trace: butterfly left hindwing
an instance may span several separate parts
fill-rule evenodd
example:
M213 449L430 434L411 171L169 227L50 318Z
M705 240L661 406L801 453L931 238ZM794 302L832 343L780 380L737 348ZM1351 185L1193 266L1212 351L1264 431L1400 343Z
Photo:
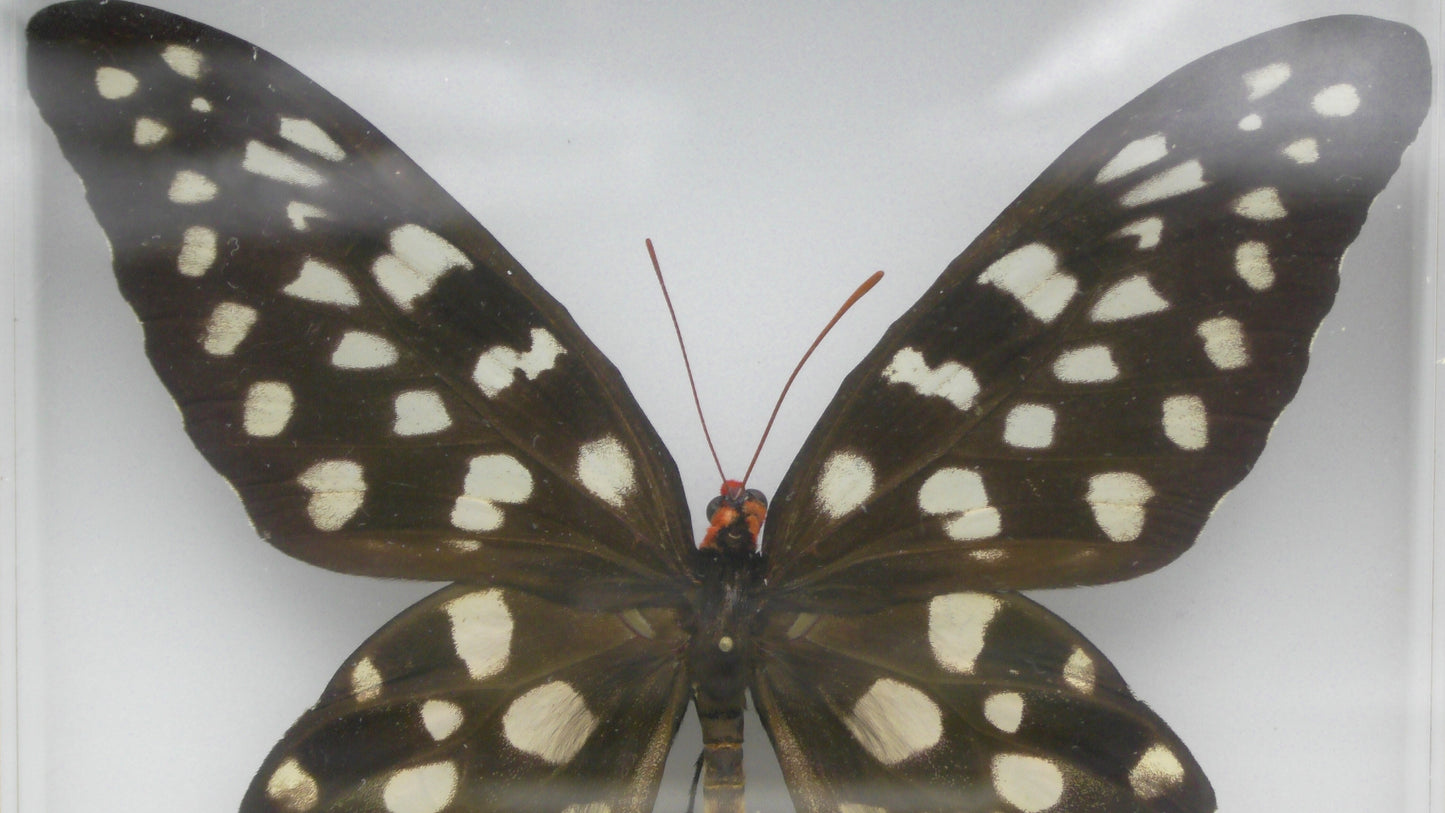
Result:
M610 810L616 813L650 812L673 736L690 699L687 675L675 651L685 643L675 611L582 612L514 590L455 585L426 598L387 624L343 665L314 708L298 720L261 767L240 809L249 813L367 809L379 804L391 811L456 810L505 812Z

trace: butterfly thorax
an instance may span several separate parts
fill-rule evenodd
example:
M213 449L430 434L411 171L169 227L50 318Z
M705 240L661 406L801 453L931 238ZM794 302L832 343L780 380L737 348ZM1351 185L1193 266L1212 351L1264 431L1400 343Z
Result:
M705 772L703 778L705 811L742 810L744 776L742 767L743 717L752 631L757 613L756 597L762 571L757 539L766 510L766 500L760 493L729 482L707 508L711 525L700 548L699 571L700 582L696 620L687 657L694 699L703 730Z

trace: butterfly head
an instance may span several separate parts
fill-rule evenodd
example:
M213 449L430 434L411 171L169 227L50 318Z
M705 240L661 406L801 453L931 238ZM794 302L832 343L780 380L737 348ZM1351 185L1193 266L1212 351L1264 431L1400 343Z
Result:
M745 489L742 482L727 479L723 485L718 496L708 503L706 512L710 525L700 546L703 550L714 550L726 553L755 553L758 549L758 537L766 516L767 500L762 493L754 489Z

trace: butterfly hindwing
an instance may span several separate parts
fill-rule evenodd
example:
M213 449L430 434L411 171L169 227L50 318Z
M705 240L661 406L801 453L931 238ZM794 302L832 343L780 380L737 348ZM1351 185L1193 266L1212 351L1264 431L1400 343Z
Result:
M691 536L676 468L620 378L567 314L476 221L395 146L340 101L275 57L215 29L152 9L115 2L62 4L41 12L29 23L31 92L86 185L89 200L110 240L120 286L145 325L148 355L180 406L195 444L239 491L259 532L286 552L336 570L412 578L506 580L576 603L617 606L645 594L676 596L687 580Z
M1371 201L1392 175L1428 108L1431 70L1425 42L1409 27L1370 18L1334 16L1289 26L1222 49L1182 68L1101 122L1075 143L963 253L847 379L778 490L764 543L772 582L792 604L844 608L967 587L986 589L1062 586L1119 580L1161 567L1188 547L1218 500L1247 473L1304 372L1309 344L1335 293L1341 256L1360 228Z
M799 811L861 813L946 810L986 812L1000 810L1214 811L1213 790L1186 748L1162 720L1132 695L1117 671L1082 635L1044 608L1015 593L964 593L947 594L862 615L778 614L763 634L752 690Z
M591 811L604 802L613 813L650 812L667 753L690 696L686 674L675 652L685 639L672 610L631 610L618 614L577 610L514 590L454 585L426 598L388 623L343 665L314 708L295 724L261 767L241 810L287 813L364 810L415 811Z

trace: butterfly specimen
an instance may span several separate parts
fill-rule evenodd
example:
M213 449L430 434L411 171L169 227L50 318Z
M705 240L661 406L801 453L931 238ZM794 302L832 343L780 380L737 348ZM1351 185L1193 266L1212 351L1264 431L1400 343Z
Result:
M122 290L145 324L148 352L202 454L235 486L261 535L288 554L340 572L456 582L398 616L363 645L260 767L242 810L535 810L597 813L650 810L672 737L689 704L703 720L705 810L742 810L741 715L746 696L758 708L799 811L1214 810L1213 790L1186 747L1081 634L1016 590L1112 582L1158 569L1188 548L1219 498L1245 475L1304 372L1308 344L1335 295L1338 262L1422 121L1431 91L1427 49L1411 28L1362 17L1323 18L1270 32L1190 63L1088 131L961 255L845 381L771 500L732 484L709 507L710 532L695 542L676 467L617 373L566 313L473 218L358 114L268 53L214 29L152 9L117 2L59 4L29 25L31 88L109 237Z

